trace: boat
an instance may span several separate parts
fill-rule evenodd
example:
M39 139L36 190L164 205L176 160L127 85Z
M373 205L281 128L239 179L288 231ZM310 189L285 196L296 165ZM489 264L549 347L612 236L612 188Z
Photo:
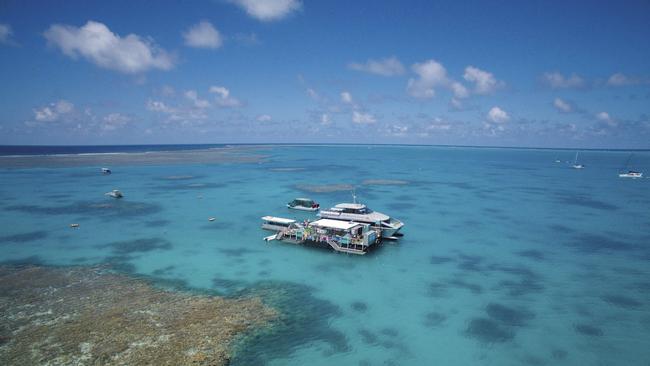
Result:
M572 168L577 169L582 169L586 167L582 164L578 164L578 152L576 152L576 154Z
M624 178L641 178L643 177L643 173L638 171L630 170L628 169L629 163L632 157L631 153L627 160L625 165L625 169L623 171L627 170L627 172L623 172L619 173L619 177Z
M287 207L291 209L301 210L306 211L317 211L320 207L320 205L316 202L308 198L297 198L287 204Z
M109 196L118 199L123 197L123 195L121 191L117 190L113 190L110 192L105 193L106 196Z
M296 223L296 220L289 219L271 216L265 216L261 218L263 220L262 229L274 231L281 231L289 228L291 225Z
M362 223L366 223L381 230L381 238L395 239L395 237L404 225L401 221L379 212L373 211L363 204L354 202L355 203L341 203L336 205L328 210L321 210L319 214L320 218L328 219Z
M641 172L633 171L631 170L626 173L619 173L619 177L624 178L641 178L643 177L643 173Z
M296 244L308 244L331 248L338 252L361 255L366 254L368 250L381 241L380 236L380 230L367 223L349 222L345 222L340 220L320 219L312 222L308 221L299 223L294 220L268 216L264 216L263 221L262 228L268 229L270 223L282 223L288 225L281 229L277 229L275 234L264 237L264 240L268 242L275 240Z
M110 169L108 168L101 168L102 173L106 175L108 175L112 173Z

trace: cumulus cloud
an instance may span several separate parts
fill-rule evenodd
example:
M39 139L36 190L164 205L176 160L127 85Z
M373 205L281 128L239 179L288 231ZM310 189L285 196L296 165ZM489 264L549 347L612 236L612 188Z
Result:
M492 73L482 70L473 66L467 66L464 73L463 78L469 82L474 83L474 92L478 94L490 94L503 85L503 82L496 79Z
M407 86L407 90L412 97L421 98L430 98L434 97L436 92L434 88L448 84L447 72L442 64L434 60L429 60L422 63L417 63L412 66L412 70L418 77L409 79Z
M199 48L206 48L215 49L220 47L223 42L220 32L208 21L202 21L190 27L187 31L183 33L183 37L187 46Z
M331 123L329 115L326 113L322 113L320 117L320 123L323 125L329 125Z
M341 97L341 101L346 104L353 104L352 94L347 91L343 91L340 95Z
M611 122L613 121L609 113L603 111L596 114L596 118L601 121L606 122Z
M13 43L12 39L13 33L13 31L10 25L0 23L0 44L11 44Z
M192 102L194 107L199 108L201 109L211 107L210 102L204 99L199 98L198 93L194 90L189 90L184 93L185 98Z
M267 122L272 120L272 117L270 115L266 114L263 114L256 117L257 121L262 122Z
M34 109L34 119L39 122L55 122L59 121L63 119L74 111L74 105L66 100L61 100L52 103L39 109Z
M642 84L646 84L650 83L650 80L637 77L631 77L621 73L615 73L609 77L606 83L607 86L617 87L624 86Z
M212 86L208 89L210 93L216 94L216 102L219 106L228 108L231 107L237 107L241 106L241 102L235 98L230 96L230 92L227 88L220 86Z
M279 20L286 17L291 13L300 9L303 4L298 0L231 0L240 7L245 10L248 15L261 21L270 21Z
M542 75L541 80L544 84L554 89L560 89L581 88L585 86L586 84L585 80L576 74L574 73L566 77L562 74L558 72L547 72Z
M100 127L103 131L113 131L123 127L127 125L127 123L131 121L131 118L122 114L118 113L110 113L103 118L102 123Z
M487 119L492 122L497 123L504 123L508 121L509 121L510 117L508 113L497 106L493 106L490 110L487 115Z
M155 112L168 113L172 113L173 111L174 110L163 102L162 101L148 100L146 106L147 110Z
M404 74L405 70L402 64L397 58L393 56L393 57L376 60L370 59L365 63L351 63L347 66L353 70L365 72L385 76L391 76L400 75Z
M454 99L457 100L456 98L466 98L469 96L469 92L466 87L462 84L458 82L453 82L450 84L450 88L453 93L455 97Z
M83 27L55 24L43 33L49 44L57 47L66 55L74 59L82 57L100 67L131 74L143 72L153 69L170 70L174 65L172 58L168 53L155 45L148 39L144 39L137 35L132 34L122 37L114 33L104 24L89 20Z
M559 98L555 98L553 104L556 109L561 112L566 113L572 112L573 108L573 106L569 103Z
M357 111L353 111L352 117L352 121L355 123L360 124L372 124L376 122L376 118L372 115L369 113L364 113Z

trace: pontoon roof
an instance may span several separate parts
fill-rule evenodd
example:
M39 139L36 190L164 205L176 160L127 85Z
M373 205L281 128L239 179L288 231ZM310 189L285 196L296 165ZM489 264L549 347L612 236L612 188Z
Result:
M342 203L336 205L335 208L350 209L361 209L367 207L363 204L357 203Z
M349 222L337 220L325 219L321 219L311 223L311 225L316 226L327 228L337 229L342 230L348 230L354 227L361 225L360 223L353 222Z
M261 218L263 219L261 220L267 221L280 223L285 224L289 224L294 223L297 221L295 220L289 219L276 217L270 216L265 216Z

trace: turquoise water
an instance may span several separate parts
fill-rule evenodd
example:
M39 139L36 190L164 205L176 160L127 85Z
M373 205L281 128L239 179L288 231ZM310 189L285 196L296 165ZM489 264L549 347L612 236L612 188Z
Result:
M311 365L474 365L646 365L650 364L650 180L617 178L630 153L605 151L583 151L579 158L588 168L578 171L554 160L573 161L573 151L463 148L346 146L289 147L269 146L255 151L269 157L260 163L199 165L112 166L113 175L102 176L96 167L0 170L0 262L60 265L110 263L121 270L197 289L215 290L228 296L264 290L279 295L268 300L288 312L283 327L242 344L232 364ZM259 229L261 215L307 218L312 214L287 210L283 204L296 197L309 196L327 207L350 200L350 192L313 193L300 190L302 185L354 184L358 198L372 208L405 221L404 236L362 257L262 240L269 233ZM631 167L650 174L650 152L636 152ZM367 179L406 180L406 185L365 185ZM102 195L116 188L124 192L125 198L117 202ZM80 223L79 229L70 228L69 223Z

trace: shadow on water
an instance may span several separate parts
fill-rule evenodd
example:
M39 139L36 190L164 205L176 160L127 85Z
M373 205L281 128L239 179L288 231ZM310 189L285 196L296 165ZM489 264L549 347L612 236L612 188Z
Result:
M95 201L81 201L70 204L55 206L23 205L15 205L6 207L5 210L10 211L24 212L29 214L38 215L74 215L92 216L101 215L108 216L113 218L126 219L137 216L151 215L162 211L162 207L157 204L150 203L129 201L124 199L118 200L113 200Z
M606 295L601 297L603 300L612 305L627 309L632 309L642 307L643 303L635 299L626 296L618 295Z
M263 365L274 359L288 358L293 352L306 345L316 342L321 342L329 346L325 356L336 353L346 352L350 350L347 338L344 334L330 326L331 319L339 316L343 313L338 306L328 301L315 297L313 288L305 285L287 282L267 281L263 281L252 284L244 290L233 294L237 296L260 296L266 304L278 309L281 313L280 318L269 328L263 329L244 338L237 348L231 361L230 365Z
M583 335L590 336L600 336L604 335L604 331L602 329L592 325L586 324L575 324L574 327L575 331Z
M23 243L30 242L42 239L48 237L48 233L44 231L38 230L40 231L35 231L24 233L10 235L4 236L0 236L0 243Z
M567 205L571 205L584 207L608 211L618 210L620 208L618 206L605 202L594 199L584 194L566 193L557 193L555 197L556 201L562 204Z
M474 338L480 342L489 344L506 342L512 340L514 337L514 332L507 327L503 327L497 321L486 318L475 318L470 320L464 334L470 338Z
M160 238L142 238L132 240L112 242L107 244L97 245L96 248L110 248L115 255L128 255L134 253L140 253L149 252L155 250L168 250L172 248L172 244L167 240Z
M592 234L583 234L575 236L565 244L579 252L587 254L596 254L604 252L628 252L639 248L636 245L632 244L608 237L608 236L597 234Z

